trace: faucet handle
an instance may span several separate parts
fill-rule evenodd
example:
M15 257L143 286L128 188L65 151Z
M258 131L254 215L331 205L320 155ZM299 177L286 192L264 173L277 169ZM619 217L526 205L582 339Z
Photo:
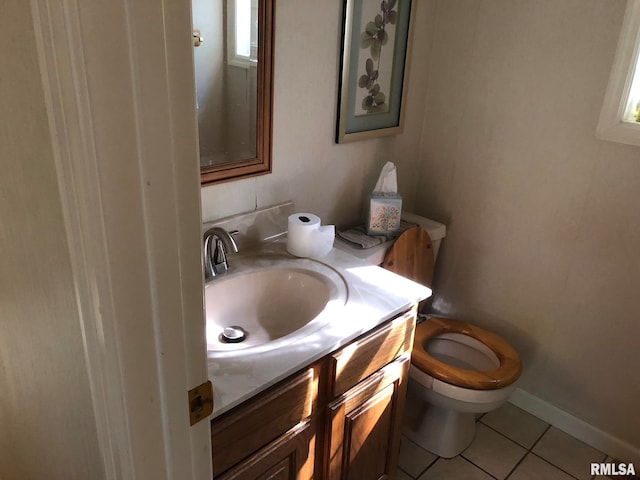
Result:
M220 238L217 238L215 242L215 247L212 256L212 260L214 271L217 273L225 273L228 269L228 264L226 256L226 251L224 243Z

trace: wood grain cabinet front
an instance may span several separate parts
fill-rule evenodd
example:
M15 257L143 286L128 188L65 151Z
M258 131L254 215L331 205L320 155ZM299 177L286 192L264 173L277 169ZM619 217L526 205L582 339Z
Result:
M277 439L246 459L238 465L217 478L219 480L313 480L315 438L310 420L307 419L294 427Z
M277 439L302 421L311 416L318 393L318 367L314 365L275 386L260 396L241 405L230 412L212 421L212 449L214 478L246 459L265 446Z
M380 326L372 332L360 337L330 356L330 373L333 379L332 386L332 393L334 397L340 395L359 382L402 355L412 350L416 317L416 312L414 308Z
M407 354L384 367L342 395L328 406L327 451L325 469L328 480L381 480L394 478L397 467L408 370L411 356Z
M407 379L415 327L416 306L394 318L335 352L324 357L303 370L211 422L214 480L382 480L395 478L398 456Z

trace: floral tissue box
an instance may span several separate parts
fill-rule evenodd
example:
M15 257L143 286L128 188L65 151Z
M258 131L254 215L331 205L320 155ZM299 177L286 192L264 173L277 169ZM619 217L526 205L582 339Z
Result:
M367 223L367 234L372 236L383 235L388 237L392 237L399 231L401 219L402 203L402 199L400 195L396 193L392 193L372 192L370 196L369 217Z

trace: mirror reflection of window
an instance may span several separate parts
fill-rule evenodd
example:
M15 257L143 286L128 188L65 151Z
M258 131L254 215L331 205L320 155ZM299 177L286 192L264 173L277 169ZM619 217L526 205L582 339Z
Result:
M228 0L227 9L227 58L228 64L234 66L242 68L248 68L253 63L257 62L258 9L257 0Z
M236 54L246 57L250 57L251 37L251 9L250 0L235 0L236 9L235 28Z

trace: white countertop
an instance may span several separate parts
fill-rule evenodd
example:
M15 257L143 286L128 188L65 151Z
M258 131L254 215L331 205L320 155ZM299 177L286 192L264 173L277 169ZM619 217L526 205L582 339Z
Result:
M432 291L428 288L371 264L335 247L326 257L316 260L338 273L347 285L347 301L338 308L332 307L329 322L302 339L284 339L278 342L278 348L254 353L238 351L238 355L230 355L228 351L219 355L212 351L208 352L208 373L214 389L214 405L213 418L229 410L315 361L347 344L352 340L408 309L414 304L430 296ZM256 258L256 250L229 256L230 269L224 276L234 275L234 262L246 270L246 265ZM260 247L259 253L285 255L292 259L296 258L286 253L286 240L280 240Z

